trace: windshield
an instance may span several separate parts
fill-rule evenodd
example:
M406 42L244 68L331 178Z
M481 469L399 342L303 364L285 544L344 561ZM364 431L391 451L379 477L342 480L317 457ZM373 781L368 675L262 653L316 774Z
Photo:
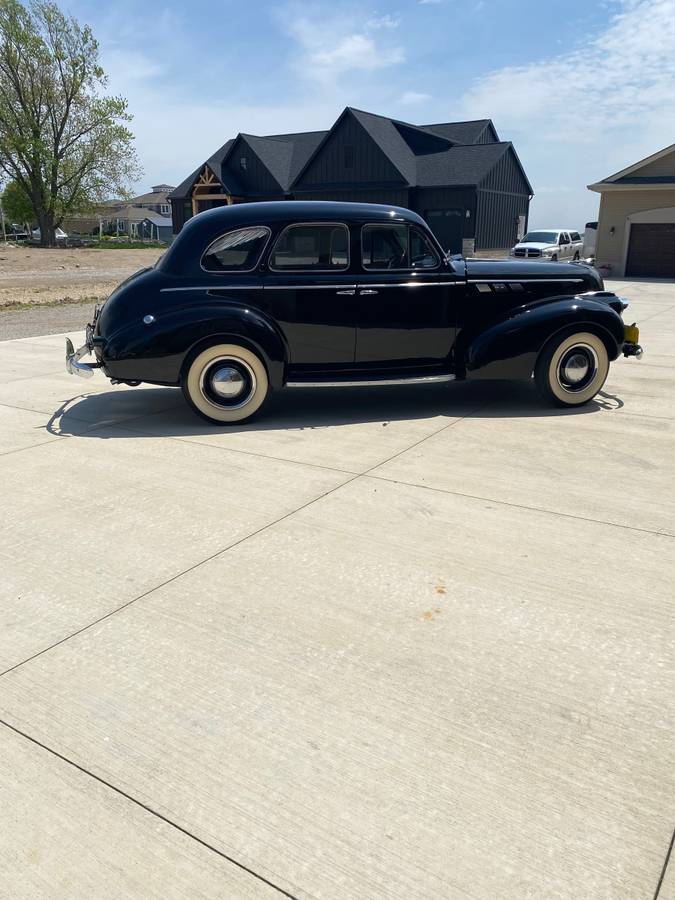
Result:
M552 231L534 231L532 232L528 232L522 240L524 242L548 243L553 244L557 242L558 238L558 232Z

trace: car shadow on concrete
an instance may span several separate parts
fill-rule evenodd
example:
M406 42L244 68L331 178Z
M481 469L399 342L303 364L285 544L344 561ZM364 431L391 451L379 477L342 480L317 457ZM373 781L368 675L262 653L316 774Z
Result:
M244 424L214 425L202 420L186 405L178 389L142 387L135 391L105 391L74 397L64 402L51 416L47 429L52 434L113 438L146 437L181 437L207 435L219 430L229 433L294 429L308 429L380 422L384 427L391 422L436 417L471 417L503 419L581 416L622 408L623 400L605 390L583 407L568 409L549 406L539 396L533 383L493 382L484 381L440 386L394 386L375 388L294 389L278 392L271 397L260 416Z

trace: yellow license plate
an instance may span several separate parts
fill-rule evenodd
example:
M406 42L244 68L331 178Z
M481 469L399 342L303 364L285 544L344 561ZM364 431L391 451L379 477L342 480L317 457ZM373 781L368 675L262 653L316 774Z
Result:
M625 342L630 343L639 343L639 328L634 324L632 325L624 325L624 338Z

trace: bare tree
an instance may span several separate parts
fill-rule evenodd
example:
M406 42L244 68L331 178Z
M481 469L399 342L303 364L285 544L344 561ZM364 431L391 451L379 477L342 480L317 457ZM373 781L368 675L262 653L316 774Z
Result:
M107 80L99 61L99 48L90 28L79 24L48 0L32 0L26 7L16 0L0 0L0 172L18 184L29 199L41 233L41 243L45 246L54 246L55 232L65 217L88 210L111 195L125 195L129 183L140 176L132 135L126 124L131 120L125 98L105 96Z

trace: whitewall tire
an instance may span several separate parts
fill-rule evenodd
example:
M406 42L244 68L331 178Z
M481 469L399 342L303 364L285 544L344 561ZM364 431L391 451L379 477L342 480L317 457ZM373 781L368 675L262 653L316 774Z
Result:
M191 360L181 379L182 392L190 406L202 417L216 424L238 423L249 419L261 409L269 393L269 380L265 366L258 356L246 348L233 344L215 344L203 350Z
M578 332L550 342L545 346L540 355L535 368L535 381L540 392L548 401L560 406L580 406L591 400L603 387L609 371L609 358L606 346L600 337L590 332Z

